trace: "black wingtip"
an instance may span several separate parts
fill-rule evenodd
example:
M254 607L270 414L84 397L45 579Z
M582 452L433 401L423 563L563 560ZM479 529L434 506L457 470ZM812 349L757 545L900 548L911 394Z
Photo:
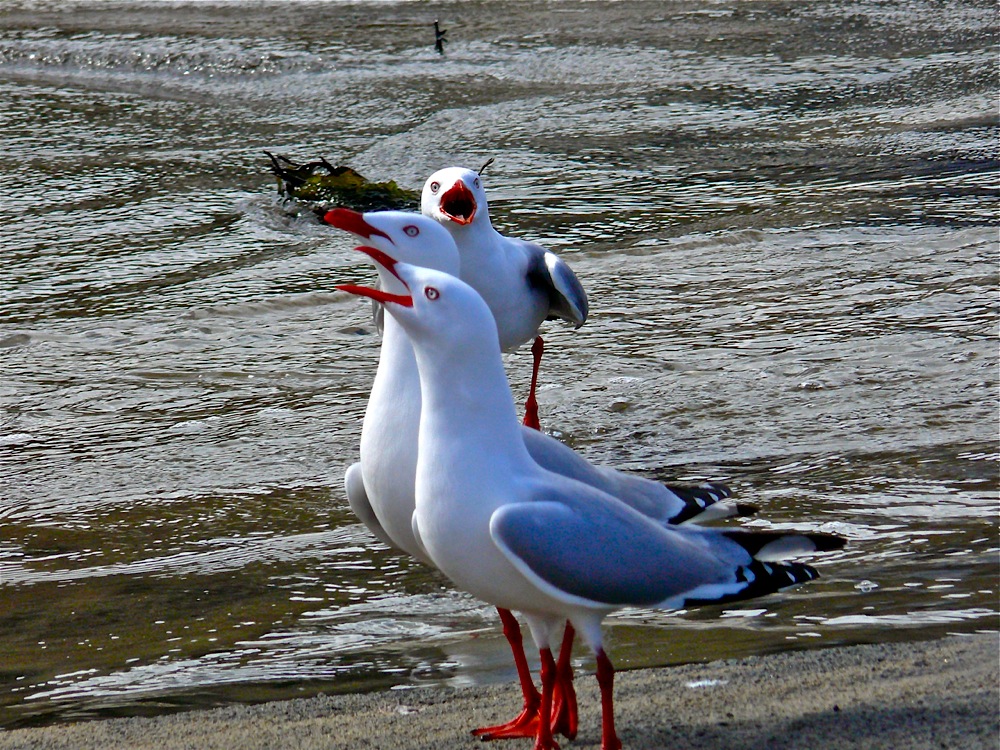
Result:
M768 563L754 560L750 565L739 567L736 572L736 581L747 584L737 592L713 598L686 599L684 603L689 606L730 603L768 595L787 588L818 579L820 575L818 571L810 565L802 563Z
M816 551L822 552L831 551L842 549L846 546L848 540L844 537L839 535L823 533L807 534L807 536L816 544Z
M774 544L780 546L783 542L787 545L778 553L783 557L837 550L845 547L846 539L842 536L825 533L802 533L790 531L740 529L723 529L722 534L742 547L752 556L757 557L766 547L769 554L775 554Z
M669 484L663 485L683 502L683 506L668 522L672 524L681 524L691 520L696 519L710 508L714 507L723 508L716 505L731 496L732 492L728 486L718 483L709 482L694 486L684 486ZM754 506L743 504L728 504L726 513L718 518L731 517L735 515L750 515L757 510ZM748 513L740 512L740 508L753 509Z

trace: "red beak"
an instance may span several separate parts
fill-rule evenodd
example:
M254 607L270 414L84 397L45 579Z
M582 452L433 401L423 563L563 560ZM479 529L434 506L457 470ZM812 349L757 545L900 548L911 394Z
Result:
M353 249L367 255L380 265L391 273L405 285L407 284L399 275L395 269L397 261L386 253L376 248L368 246L360 246Z
M473 194L460 179L440 197L439 207L442 213L452 221L461 225L468 225L473 221L477 209L477 205Z
M382 290L364 286L349 284L335 285L336 289L355 295L367 297L381 303L390 302L411 308L413 304L412 296L388 293ZM397 261L387 254L376 248L365 246L360 246L354 249L366 254L391 273L405 285L406 283L395 269ZM347 209L336 209L333 211L346 211L359 217L362 215Z
M380 236L392 242L391 238L384 232L367 223L362 214L347 208L336 208L327 212L323 218L324 223L367 239L373 236Z
M402 306L409 307L413 307L413 300L411 296L405 295L390 294L381 290L363 286L350 284L335 285L335 289L359 296L367 297L381 303L394 303Z

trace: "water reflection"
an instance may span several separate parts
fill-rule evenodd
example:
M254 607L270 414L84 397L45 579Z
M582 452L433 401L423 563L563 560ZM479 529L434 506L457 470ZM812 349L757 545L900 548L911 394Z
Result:
M136 705L172 706L230 700L251 684L261 698L396 682L499 680L512 677L492 609L452 591L438 576L377 547L343 509L333 510L329 492L299 491L256 496L148 503L149 523L105 513L94 519L119 532L115 545L87 551L82 544L109 536L109 529L25 531L21 565L5 563L3 574L19 614L19 665L31 665L28 684L8 694L11 700L30 686L27 703L11 705L10 719L141 710ZM674 613L627 611L610 620L609 639L623 666L634 667L863 640L873 636L903 638L907 629L925 635L995 626L996 587L992 564L999 545L990 517L996 485L989 456L975 446L949 458L938 454L808 456L779 463L748 462L712 468L711 475L731 478L743 498L761 505L764 513L749 526L835 531L852 537L850 548L823 557L823 578L808 588L733 609L706 608ZM71 668L47 667L49 651L61 654ZM328 530L294 534L294 529L326 525ZM581 648L579 667L592 667ZM66 624L53 633L52 617ZM938 475L938 464L952 477Z

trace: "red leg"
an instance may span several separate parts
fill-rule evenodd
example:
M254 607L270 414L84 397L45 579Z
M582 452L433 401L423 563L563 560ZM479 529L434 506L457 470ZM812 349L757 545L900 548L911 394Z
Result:
M573 685L572 650L575 634L573 626L567 621L564 635L559 654L559 659L557 664L553 700L552 723L552 734L561 734L571 740L575 739L578 728L578 714L575 690Z
M473 735L481 737L484 741L498 739L530 737L536 737L537 732L540 697L534 685L524 651L521 630L517 620L509 610L497 608L503 625L503 631L511 647L521 686L524 699L523 711L514 719L505 724L479 728L472 731Z
M542 692L539 713L538 730L535 740L534 750L559 750L558 744L554 741L551 730L552 712L552 700L557 668L550 648L540 649Z
M540 363L544 349L544 343L541 336L536 336L531 349L533 356L533 366L528 398L525 403L525 415L523 420L523 424L534 429L540 429L540 423L538 415L538 406L536 396L536 389Z
M615 731L614 719L613 696L614 668L603 649L599 649L597 653L597 678L601 692L602 714L602 739L601 750L621 750L622 744Z

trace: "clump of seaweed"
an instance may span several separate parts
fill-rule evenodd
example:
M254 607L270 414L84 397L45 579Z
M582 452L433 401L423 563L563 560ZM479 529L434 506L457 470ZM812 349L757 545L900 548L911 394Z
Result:
M381 182L372 182L350 167L333 165L323 158L304 163L298 163L286 157L265 151L271 162L271 170L277 179L279 194L317 213L321 213L334 207L346 207L359 211L398 210L419 210L420 196L418 192L399 187L395 181Z

